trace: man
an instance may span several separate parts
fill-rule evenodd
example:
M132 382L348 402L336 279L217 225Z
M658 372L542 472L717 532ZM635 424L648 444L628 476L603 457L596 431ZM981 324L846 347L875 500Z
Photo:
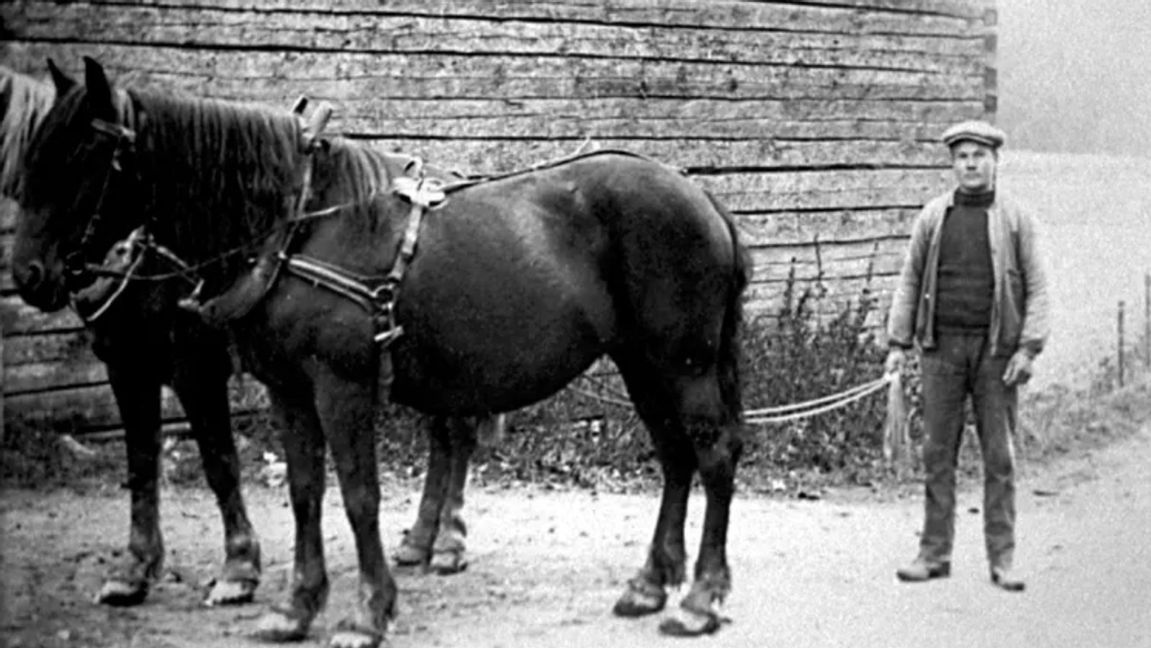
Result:
M1013 573L1015 502L1013 437L1017 419L1017 387L1030 379L1033 358L1042 350L1048 331L1048 298L1037 246L1037 225L1031 215L996 189L998 153L1005 140L1004 132L983 121L968 121L949 128L941 138L948 147L958 187L928 202L916 219L888 320L889 355L885 366L889 372L902 369L908 351L916 344L921 352L924 421L925 521L917 559L896 571L900 581L917 582L948 576L954 536L956 462L965 422L965 400L971 396L984 465L984 533L992 583L1007 591L1023 591L1025 583Z

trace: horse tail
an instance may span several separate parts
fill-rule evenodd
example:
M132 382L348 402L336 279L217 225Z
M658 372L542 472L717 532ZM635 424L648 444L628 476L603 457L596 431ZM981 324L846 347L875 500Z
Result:
M728 229L733 247L733 263L731 267L731 281L725 306L717 359L717 373L725 423L736 423L742 420L741 344L740 340L744 323L743 310L743 294L749 283L751 264L749 252L741 242L734 216L709 192L705 192L714 209L721 215Z

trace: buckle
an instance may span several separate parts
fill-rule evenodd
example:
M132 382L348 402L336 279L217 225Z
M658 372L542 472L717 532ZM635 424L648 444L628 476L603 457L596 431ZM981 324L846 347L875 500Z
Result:
M446 198L443 183L437 179L431 178L416 178L404 176L393 180L393 192L412 204L426 208L432 208L442 203Z
M382 349L386 349L398 338L403 334L403 327L399 325L394 325L389 329L378 333L373 337L374 341L380 344Z

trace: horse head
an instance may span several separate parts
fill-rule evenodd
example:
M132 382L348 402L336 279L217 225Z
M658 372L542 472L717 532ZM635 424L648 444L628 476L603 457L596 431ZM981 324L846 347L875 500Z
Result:
M85 83L80 85L51 65L52 76L56 89L56 101L33 136L25 156L20 200L22 209L13 249L12 272L21 297L29 304L49 312L67 305L69 291L84 287L95 278L86 269L101 262L108 249L144 221L141 210L132 208L131 185L133 173L132 153L135 135L129 114L127 94L113 88L101 66L93 59L85 58Z

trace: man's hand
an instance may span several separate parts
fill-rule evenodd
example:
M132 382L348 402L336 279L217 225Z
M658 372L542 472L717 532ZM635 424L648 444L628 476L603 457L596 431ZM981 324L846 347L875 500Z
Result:
M1032 358L1026 351L1021 349L1014 354L1009 361L1003 376L1004 383L1008 386L1012 386L1024 384L1029 380L1032 374Z
M885 374L897 373L902 371L907 361L906 357L907 353L904 349L897 347L892 347L889 352L885 361L884 368Z

